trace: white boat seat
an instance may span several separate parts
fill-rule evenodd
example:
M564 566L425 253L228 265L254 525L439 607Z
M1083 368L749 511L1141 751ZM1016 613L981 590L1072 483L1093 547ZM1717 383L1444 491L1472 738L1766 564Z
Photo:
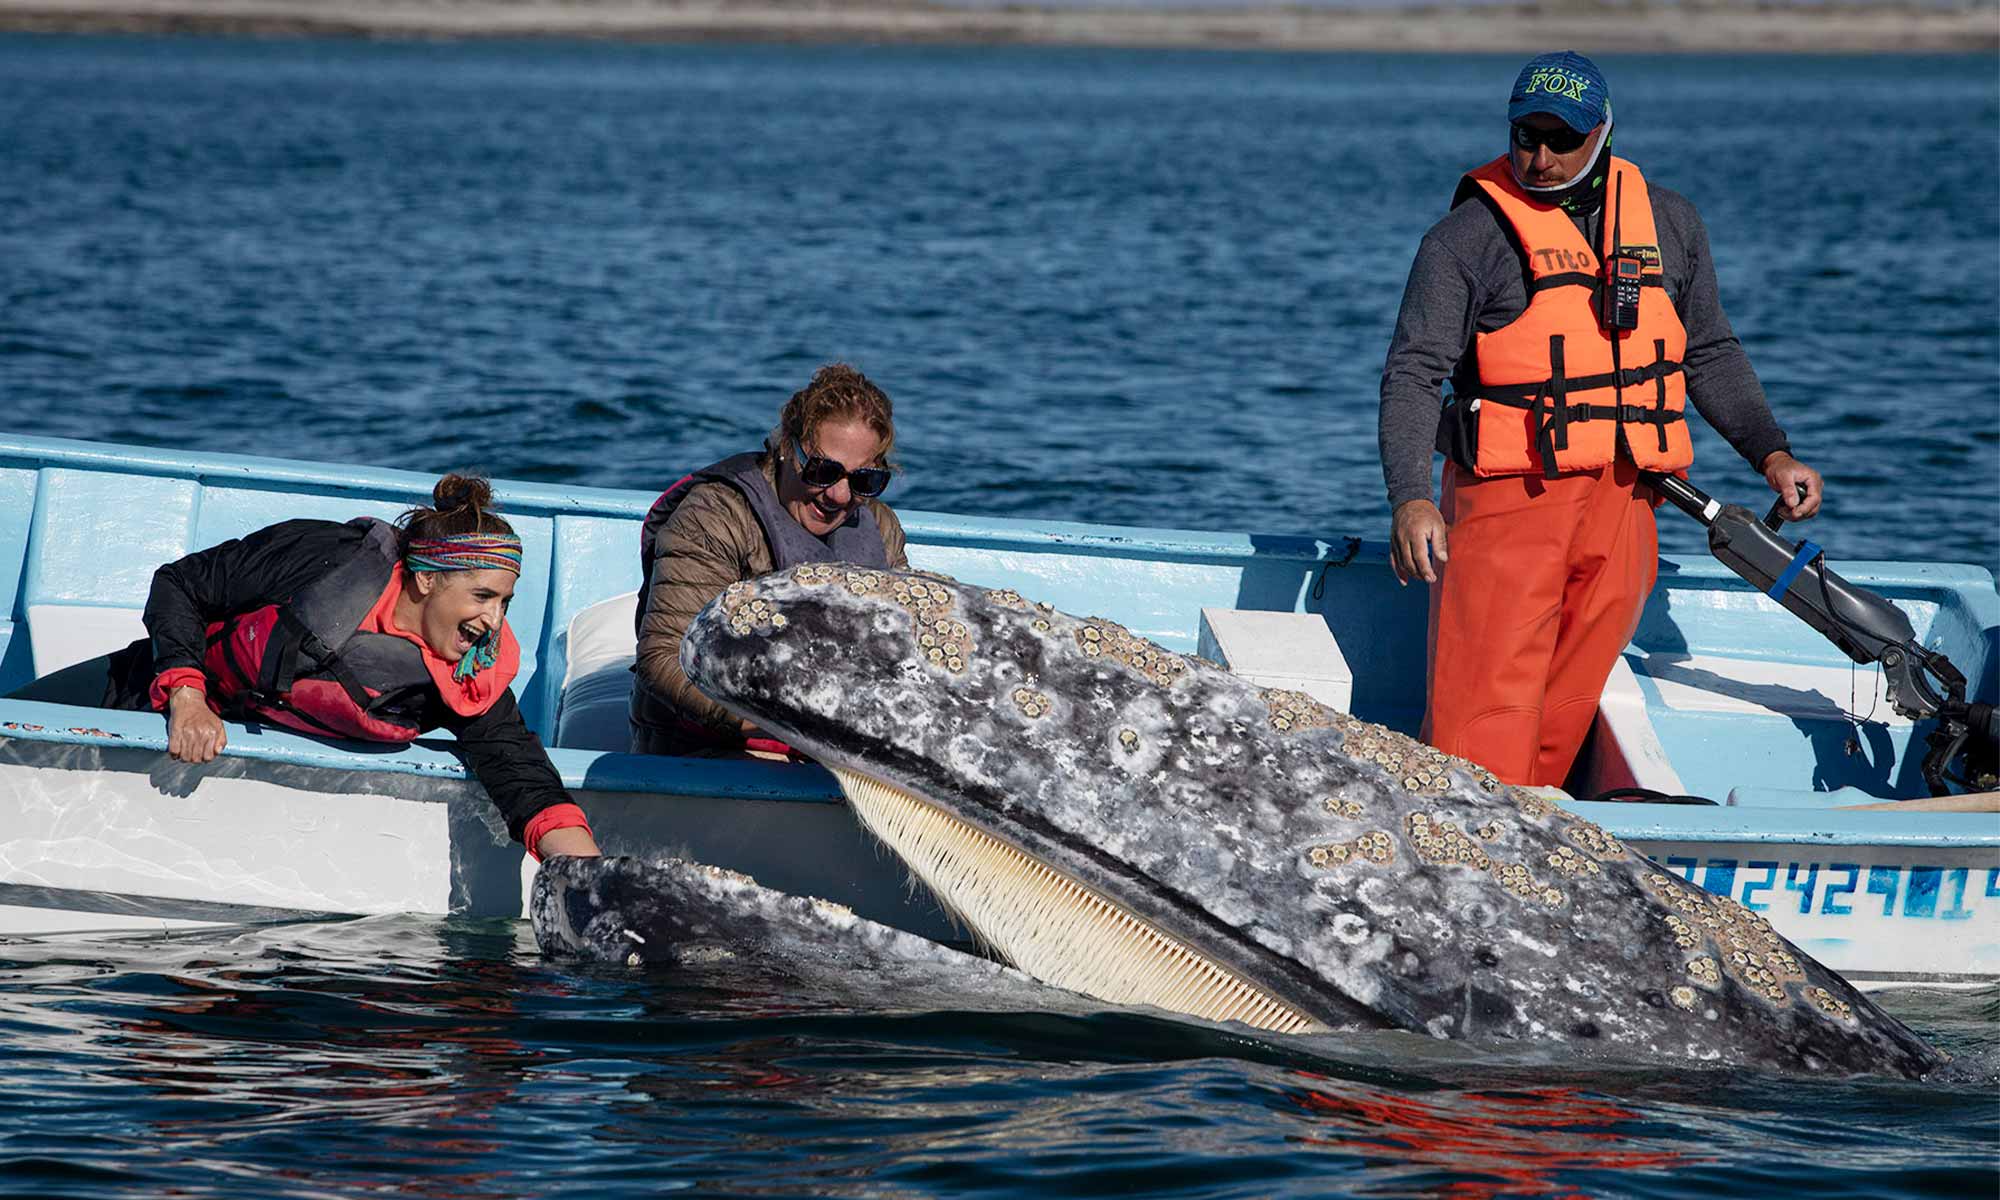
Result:
M1338 712L1351 712L1353 674L1325 617L1312 613L1206 608L1201 609L1198 654L1224 666L1234 674L1260 686L1303 692Z
M97 605L47 604L28 606L25 614L35 677L41 678L84 661L114 652L147 635L141 609Z
M1850 712L1885 726L1907 726L1911 720L1895 712L1887 697L1885 681L1879 668L1751 659L1746 657L1655 652L1641 657L1627 654L1632 669L1656 688L1662 708L1674 711L1781 720L1845 723Z
M554 745L565 748L614 751L626 751L630 746L629 702L636 651L634 614L638 594L634 590L599 602L580 610L570 622L565 635L566 666L556 723Z

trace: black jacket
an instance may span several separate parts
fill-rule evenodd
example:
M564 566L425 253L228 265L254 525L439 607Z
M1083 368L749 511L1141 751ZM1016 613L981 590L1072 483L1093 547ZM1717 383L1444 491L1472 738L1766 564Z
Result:
M143 618L150 636L113 656L105 705L128 710L149 710L151 681L162 671L178 667L201 669L208 624L281 602L351 554L364 535L358 527L317 520L293 520L274 525L169 563L156 571ZM489 794L517 841L527 823L543 809L571 801L537 736L526 727L510 688L484 713L470 718L456 714L435 694L423 713L423 728L446 728L456 736L456 753Z

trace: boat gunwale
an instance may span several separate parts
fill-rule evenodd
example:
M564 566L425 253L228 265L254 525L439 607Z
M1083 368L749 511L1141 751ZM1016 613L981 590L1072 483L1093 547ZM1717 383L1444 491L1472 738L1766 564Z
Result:
M1981 813L1918 813L1568 801L1564 807L1629 841L1939 848L2000 848L2000 821ZM844 804L832 775L817 765L657 756L551 747L548 754L565 787L574 791L692 796L749 801ZM426 738L399 752L365 753L276 729L234 726L223 755L347 773L372 772L469 781L467 772L442 739ZM164 753L167 744L164 724L156 714L0 699L0 745L18 740Z
M1127 558L1168 558L1188 562L1235 563L1249 560L1342 566L1387 559L1388 542L1350 536L1332 540L1296 533L1220 532L964 515L898 508L898 515L912 544L952 547L1084 553ZM420 501L429 497L436 477L417 471L210 452L195 452L12 434L0 436L0 467L44 469L58 467L184 479L203 484L265 483L334 494L388 494ZM493 479L494 496L502 511L551 518L568 516L643 519L657 495L651 491ZM1843 559L1842 576L1875 587L1945 588L1967 597L1993 595L1989 615L2000 617L2000 594L1990 570L1971 564ZM1754 590L1712 557L1662 554L1658 587L1669 590L1689 583L1707 589L1717 582L1728 591Z

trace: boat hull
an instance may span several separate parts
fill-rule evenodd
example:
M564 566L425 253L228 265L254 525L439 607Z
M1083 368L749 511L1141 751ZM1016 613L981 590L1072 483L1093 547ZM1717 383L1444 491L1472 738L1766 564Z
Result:
M47 935L114 930L164 931L219 924L395 913L524 918L535 865L508 836L480 787L466 779L225 756L200 767L175 762L155 749L0 737L0 807L10 818L0 845L0 935ZM768 798L576 789L606 852L652 857L670 853L749 874L781 890L833 899L872 919L944 942L959 936L935 905L909 889L901 864L880 850L833 795Z
M226 756L200 768L174 762L157 749L107 743L108 737L75 742L0 736L0 807L11 819L0 849L0 935L51 935L112 930L164 932L207 925L400 912L524 918L535 866L508 837L480 788L465 778ZM1579 805L1666 870L1761 913L1786 937L1862 987L2000 983L2000 846L1979 839L1952 844L1979 829L1978 815L1924 815L1932 835L1889 845L1801 837L1729 840L1728 809L1684 810L1708 818L1679 838L1662 838L1651 805ZM576 789L607 852L650 857L672 855L740 871L776 889L832 899L873 920L947 943L963 937L925 894L908 886L906 870L865 832L815 768L769 764L768 771L799 781L788 797ZM1896 814L1850 814L1885 827Z
M1982 985L2000 982L2000 853L1990 847L1827 845L1808 842L1641 842L1632 844L1664 869L1763 915L1785 937L1862 988L1915 985Z

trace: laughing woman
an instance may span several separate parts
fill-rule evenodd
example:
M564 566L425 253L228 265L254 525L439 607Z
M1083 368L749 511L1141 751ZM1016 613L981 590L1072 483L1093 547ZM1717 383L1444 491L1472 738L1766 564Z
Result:
M787 753L788 749L727 712L693 687L680 667L681 641L696 614L733 582L807 562L838 562L880 568L908 568L902 527L892 510L878 499L890 480L894 431L890 399L861 373L842 363L824 367L786 403L763 451L734 455L678 481L656 500L643 526L641 548L642 587L637 606L637 658L630 710L633 752L711 757Z
M465 762L507 821L510 833L537 855L598 853L584 815L567 793L537 738L525 725L509 686L519 666L519 648L504 618L522 567L521 542L507 522L490 510L491 490L483 479L448 474L433 489L433 507L408 510L394 525L366 517L343 524L314 520L290 520L180 559L157 570L143 617L150 636L108 657L63 673L109 669L102 702L105 707L166 712L171 757L202 764L218 756L229 738L223 717L264 722L318 735L402 745L430 728L451 729Z

